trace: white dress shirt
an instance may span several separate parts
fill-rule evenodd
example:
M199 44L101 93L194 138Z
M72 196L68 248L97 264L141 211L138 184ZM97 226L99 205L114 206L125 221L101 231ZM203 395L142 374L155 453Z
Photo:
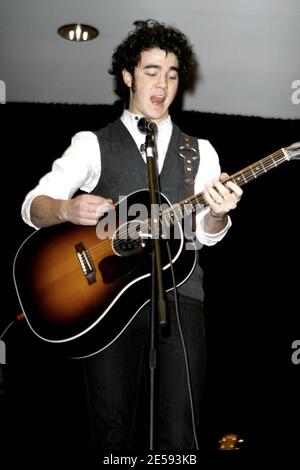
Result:
M98 183L101 172L101 152L97 136L93 132L85 131L76 133L73 137L71 143L62 156L53 162L52 170L42 177L35 188L28 193L22 205L22 217L27 224L33 227L30 217L30 209L33 199L40 195L45 195L55 199L69 199L79 189L90 193ZM204 188L204 184L218 178L220 174L220 168L218 156L215 150L208 140L199 139L200 163L195 179L195 193L200 193ZM160 174L162 169L172 132L172 122L169 116L158 125L158 132L156 141L158 153L158 169ZM230 217L225 228L218 233L212 234L204 232L203 219L209 208L206 208L197 215L197 237L201 244L213 245L222 239L231 225ZM137 123L140 117L125 110L120 118L135 141L139 149L145 141L145 136L138 130ZM141 158L146 158L141 152Z

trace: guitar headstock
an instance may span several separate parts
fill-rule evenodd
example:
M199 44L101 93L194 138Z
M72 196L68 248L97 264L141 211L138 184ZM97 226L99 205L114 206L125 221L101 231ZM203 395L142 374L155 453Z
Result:
M300 159L300 142L297 142L287 147L283 148L283 150L288 160L296 159Z

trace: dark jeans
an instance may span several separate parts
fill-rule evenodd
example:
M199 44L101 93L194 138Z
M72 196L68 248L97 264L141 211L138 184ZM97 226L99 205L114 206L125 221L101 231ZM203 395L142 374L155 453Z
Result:
M147 392L149 388L149 345L149 303L136 316L119 338L108 348L84 361L93 441L96 450L124 450L149 449L149 398ZM156 426L154 437L155 449L166 450L185 450L194 448L194 439L184 357L176 316L173 296L168 295L168 326L165 331L159 333L157 342L158 364L155 375L155 383L159 386L155 402L157 406L155 417ZM196 425L198 425L200 397L204 378L206 358L205 331L202 302L179 295L180 318L187 350L192 387Z

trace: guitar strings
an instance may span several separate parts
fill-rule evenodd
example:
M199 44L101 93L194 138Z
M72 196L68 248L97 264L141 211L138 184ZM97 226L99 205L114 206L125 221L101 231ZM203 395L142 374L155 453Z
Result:
M225 180L223 182L233 181L240 186L245 184L263 174L287 160L287 158L282 149L280 149L272 154L250 165L244 169L230 176ZM190 214L190 212L185 213L185 207L188 205L192 206L192 210L198 213L207 206L204 196L204 192L201 192L164 210L162 214L163 216L163 223L167 223L171 222L173 225L180 222L185 216ZM112 238L102 239L101 243L93 246L86 250L88 254L96 254L100 255L102 251L105 252L109 246L119 247L124 244L125 240L136 238L137 232L137 226L134 228L124 229L123 233L120 231L122 238L117 239ZM149 218L146 220L141 222L139 226L140 230L144 225L148 230L151 226L151 219ZM133 220L128 223L131 224L136 221ZM127 235L123 238L123 235Z

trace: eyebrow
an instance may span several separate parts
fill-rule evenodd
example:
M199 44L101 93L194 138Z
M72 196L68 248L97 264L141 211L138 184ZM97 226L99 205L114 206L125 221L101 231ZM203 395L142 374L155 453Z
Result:
M157 69L161 69L161 66L153 64L149 64L143 67L144 71L146 69L153 68ZM179 68L174 66L171 66L169 69L169 71L174 71L179 72Z

